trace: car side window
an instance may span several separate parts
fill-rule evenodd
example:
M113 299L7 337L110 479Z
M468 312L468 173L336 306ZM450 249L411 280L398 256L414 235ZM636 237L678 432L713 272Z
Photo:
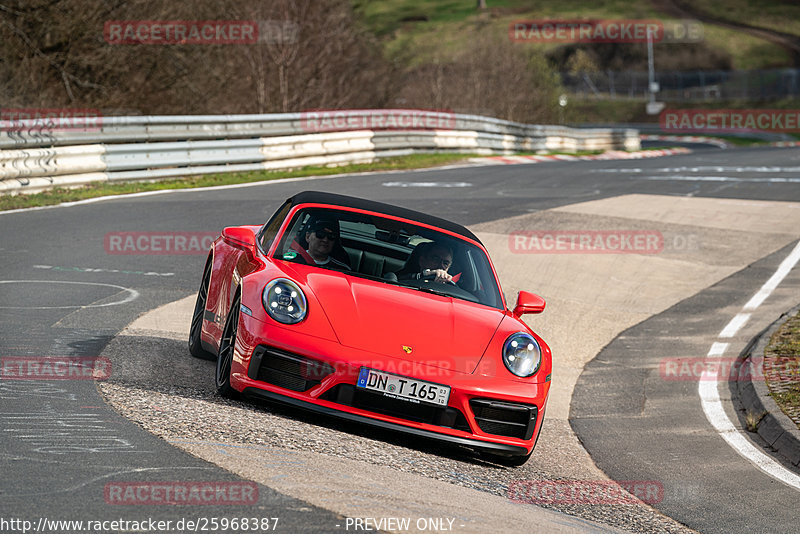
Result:
M260 239L260 247L263 253L266 253L277 235L278 231L286 216L291 208L291 202L286 202L273 216L261 230Z
M301 231L309 220L310 216L308 210L301 210L295 214L283 235L281 241L275 251L273 257L288 260L297 256L292 251L296 245L301 245L300 241Z

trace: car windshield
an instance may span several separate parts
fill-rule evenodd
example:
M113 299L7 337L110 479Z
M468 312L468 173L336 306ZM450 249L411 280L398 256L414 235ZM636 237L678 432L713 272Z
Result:
M467 241L446 233L385 217L333 209L305 208L296 213L273 254L275 259L311 265L320 268L338 270L349 275L362 277L423 292L429 292L503 309L503 304L496 279L488 258L482 249Z

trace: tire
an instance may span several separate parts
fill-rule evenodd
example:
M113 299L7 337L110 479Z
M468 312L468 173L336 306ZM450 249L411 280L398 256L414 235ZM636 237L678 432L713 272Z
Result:
M194 310L191 322L188 344L190 354L196 358L207 360L216 360L216 355L204 349L201 342L201 332L210 282L212 263L210 257L206 264L198 293Z
M222 396L228 398L237 398L239 393L231 387L230 380L234 351L238 331L238 327L240 312L240 297L237 295L232 304L228 314L220 343L215 375L215 383L218 393Z

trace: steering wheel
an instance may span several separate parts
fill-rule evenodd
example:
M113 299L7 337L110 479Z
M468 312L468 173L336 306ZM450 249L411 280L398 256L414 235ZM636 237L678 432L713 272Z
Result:
M428 282L432 281L436 279L436 272L431 270L426 271L432 271L428 274L424 274L425 271L419 274L419 280L423 281ZM456 282L449 280L443 283L448 284L457 287Z

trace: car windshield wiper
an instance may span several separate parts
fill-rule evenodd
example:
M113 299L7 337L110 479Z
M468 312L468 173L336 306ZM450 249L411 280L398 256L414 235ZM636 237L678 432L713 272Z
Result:
M387 283L395 285L398 285L398 282L378 276L361 273L357 271L349 270L343 270L342 273L352 276L366 279L376 281Z
M402 286L400 287L405 287L423 292L434 294L447 297L454 298L454 295L445 291L441 291L434 289L412 285L398 284Z

